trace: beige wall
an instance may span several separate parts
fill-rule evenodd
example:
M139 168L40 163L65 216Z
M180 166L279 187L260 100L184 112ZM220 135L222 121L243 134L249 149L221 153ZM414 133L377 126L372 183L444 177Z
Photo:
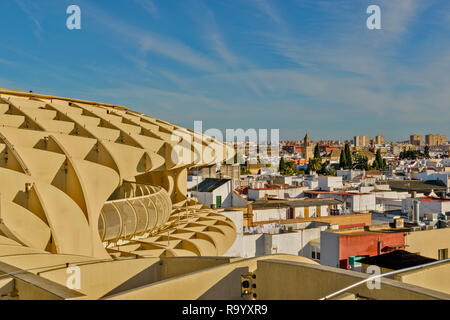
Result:
M298 261L317 265L317 263L303 257L283 254L240 260L210 268L203 269L196 272L181 275L165 280L128 291L106 297L105 299L120 300L136 299L140 300L144 299L181 300L185 299L190 300L196 299L203 300L213 299L230 300L241 300L241 276L249 272L254 272L257 267L257 261L276 257L277 259L284 260ZM191 262L198 258L192 258ZM176 268L178 266L172 265Z
M405 240L406 250L409 252L419 254L423 256L435 259L438 259L438 249L450 248L450 228L443 228L441 229L428 230L422 231L418 231L406 233Z
M272 260L262 260L258 262L258 269L256 273L257 278L257 294L258 300L288 300L319 299L360 281L368 277L370 275L352 271L323 266L305 264L297 262ZM408 284L402 283L389 279L382 279L381 289L370 289L364 284L348 290L347 292L355 294L363 298L386 300L449 299L450 295Z
M393 279L406 283L411 284L430 289L450 294L450 261L444 263L427 267L420 269L402 273L395 275Z

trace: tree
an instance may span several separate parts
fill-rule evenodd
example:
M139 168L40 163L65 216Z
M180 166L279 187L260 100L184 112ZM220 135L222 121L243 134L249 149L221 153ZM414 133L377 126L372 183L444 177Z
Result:
M425 147L424 153L424 157L427 159L431 158L430 157L429 151L430 149L428 145Z
M313 158L309 160L308 167L308 169L311 173L311 171L315 172L319 171L322 167L321 159L319 158Z
M354 166L355 169L365 170L369 170L368 158L364 156L360 155L358 155L355 160L356 160Z
M286 164L284 158L285 157L281 157L279 164L279 172L282 173L284 172L286 168Z
M373 164L373 168L379 170L384 170L385 168L385 161L383 161L384 159L382 157L380 149L378 149L376 153L376 158Z
M337 171L333 168L329 168L331 169L327 170L327 175L330 176L337 176Z
M326 162L322 164L321 169L317 172L319 175L326 176L335 176L337 175L337 171L334 168L330 167L329 169L330 163L330 161L326 161Z
M347 162L346 155L344 151L345 150L341 150L339 164L339 169L342 169L346 167Z
M343 168L346 169L352 169L353 167L352 155L350 149L349 145L347 144L346 143L344 150L344 156L343 156L345 160Z
M317 143L315 146L314 154L314 158L316 158L321 159L321 155L320 153L319 146Z
M405 150L400 153L399 158L400 159L416 160L417 159L423 157L423 155L420 151L414 150Z

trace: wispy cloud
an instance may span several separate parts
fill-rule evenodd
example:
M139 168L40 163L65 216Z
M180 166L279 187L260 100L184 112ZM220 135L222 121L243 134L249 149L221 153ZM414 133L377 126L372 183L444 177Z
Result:
M196 69L209 72L218 70L217 63L205 55L193 49L182 42L167 36L141 28L126 22L116 17L110 15L105 11L91 6L86 12L93 17L95 17L95 21L109 30L121 35L121 40L133 43L143 53L155 53Z
M428 130L441 128L448 133L450 90L450 44L445 37L449 29L448 4L438 0L370 0L348 1L322 0L249 0L245 2L190 0L165 11L162 3L154 0L133 0L134 6L127 6L125 0L114 6L101 6L86 0L77 0L82 8L85 28L78 34L83 36L83 40L72 39L73 53L55 63L44 49L37 53L11 43L6 44L24 51L5 50L0 63L7 72L14 67L14 76L22 71L23 82L33 90L41 83L30 79L41 72L46 74L47 85L71 88L59 94L88 95L88 99L122 104L160 118L190 127L193 120L205 119L217 127L265 127L280 128L293 135L298 131L301 136L307 128L318 136L342 137L360 134L404 135L409 128ZM382 30L369 31L366 27L366 9L369 4L379 4L382 11ZM35 18L31 0L15 0L25 15L18 11L22 19L30 18L35 30L43 32L38 17L43 17L43 8ZM95 43L85 44L87 38L95 39ZM121 11L129 8L131 12L121 15ZM76 50L82 47L99 50ZM58 14L56 9L45 14Z
M270 0L251 0L263 14L265 14L269 19L278 24L283 24L284 22L281 17L278 11L269 1Z
M238 59L230 50L224 40L221 32L220 31L213 12L207 8L205 13L206 21L206 37L209 42L211 47L228 65L235 66L238 64Z
M144 10L152 16L155 17L158 15L158 9L155 4L153 0L134 0L137 4L141 6Z
M416 0L404 0L400 1L382 1L382 14L383 28L386 32L391 33L397 36L401 36L407 32L409 27L414 23L414 19L419 12L429 5L425 2Z
M12 65L15 63L12 61L0 58L0 64L7 65Z
M35 28L34 27L33 31L36 37L40 38L42 30L42 28L41 24L33 12L30 8L33 5L27 1L25 4L22 0L14 0L15 2L19 7L32 22L33 23Z

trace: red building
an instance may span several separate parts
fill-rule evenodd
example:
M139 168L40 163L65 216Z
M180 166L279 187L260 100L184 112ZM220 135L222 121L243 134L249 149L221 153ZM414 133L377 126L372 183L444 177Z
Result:
M321 233L321 264L347 269L351 268L353 262L361 258L375 256L396 250L405 248L405 235L403 231L399 229L374 229L366 230L363 228L357 228L352 230L325 231Z

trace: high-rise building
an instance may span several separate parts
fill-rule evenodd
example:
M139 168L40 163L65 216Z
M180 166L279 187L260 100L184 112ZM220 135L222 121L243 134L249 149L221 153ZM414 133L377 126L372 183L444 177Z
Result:
M423 143L423 139L422 135L416 134L412 134L414 135L410 135L410 144L418 146L421 146Z
M368 136L355 136L354 139L354 143L355 147L365 147L369 145L370 143L370 137Z
M430 135L426 135L425 140L426 144L430 146L435 146L442 145L446 144L446 136L441 134L428 134Z
M384 144L385 142L385 137L383 136L375 136L374 143L375 144Z

